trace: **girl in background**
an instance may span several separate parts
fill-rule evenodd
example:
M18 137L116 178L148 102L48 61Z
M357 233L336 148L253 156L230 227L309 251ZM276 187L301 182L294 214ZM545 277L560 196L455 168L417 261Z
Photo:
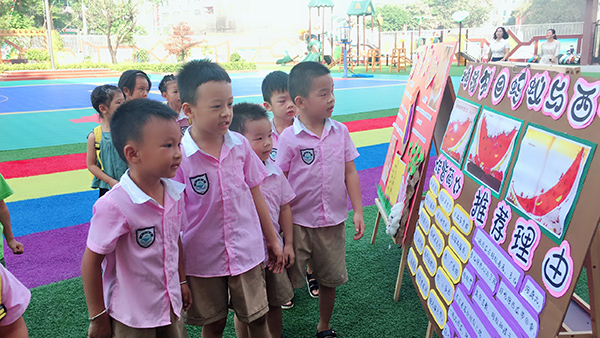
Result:
M126 101L136 99L143 98L147 98L151 87L151 80L145 72L138 70L128 70L123 72L118 82L118 86L122 91Z

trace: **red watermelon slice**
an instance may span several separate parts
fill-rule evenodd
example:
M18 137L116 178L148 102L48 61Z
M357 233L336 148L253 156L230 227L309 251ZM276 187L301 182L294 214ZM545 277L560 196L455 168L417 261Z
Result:
M479 135L479 139L478 152L474 159L475 164L479 166L487 175L491 174L492 168L496 167L505 156L509 149L512 141L518 129L514 129L507 134L505 132L492 137L488 137L487 123L485 117L482 117L482 123Z

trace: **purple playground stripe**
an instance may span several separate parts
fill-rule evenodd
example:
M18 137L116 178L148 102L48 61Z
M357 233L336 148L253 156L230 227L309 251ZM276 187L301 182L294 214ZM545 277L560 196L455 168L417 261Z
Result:
M32 288L80 276L80 266L89 227L89 222L83 224L30 234L16 238L24 245L24 254L15 256L5 244L4 247L5 259L9 270L28 288Z
M379 183L383 167L382 165L378 167L361 170L358 172L361 188L362 197L362 201L363 207L369 206L374 204L374 199L377 198L377 186ZM348 197L348 210L352 210L352 206Z

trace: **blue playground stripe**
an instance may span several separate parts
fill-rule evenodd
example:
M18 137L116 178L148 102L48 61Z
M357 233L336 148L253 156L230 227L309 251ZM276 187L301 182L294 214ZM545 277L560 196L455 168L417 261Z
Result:
M388 149L389 143L383 143L383 144L361 147L357 149L360 155L359 157L355 159L355 163L356 169L360 171L377 167L383 166Z

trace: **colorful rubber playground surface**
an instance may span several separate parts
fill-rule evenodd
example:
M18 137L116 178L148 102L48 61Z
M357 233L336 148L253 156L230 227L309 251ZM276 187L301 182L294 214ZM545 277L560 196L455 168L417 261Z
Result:
M35 294L29 311L40 312L49 314L25 314L33 337L37 331L32 326L78 325L73 336L79 336L87 330L85 304L81 301L80 262L83 253L93 205L97 198L97 191L89 188L91 182L90 175L85 166L85 142L87 134L97 125L96 114L89 102L90 92L95 86L106 83L116 84L117 78L0 82L0 171L16 193L7 200L11 215L14 233L25 246L25 254L15 257L5 245L5 257L8 268ZM371 215L378 182L391 134L391 126L397 112L408 76L378 74L371 78L359 78L343 79L334 74L335 83L336 105L333 117L347 125L360 154L356 162L360 178L366 217L368 208ZM231 75L235 103L244 101L261 103L260 85L266 72ZM153 84L149 98L163 101L157 88L162 76L151 75ZM56 297L77 297L77 311L68 304L56 303ZM367 245L374 221L367 218L367 230L361 246ZM397 265L387 266L386 278L396 279ZM380 232L378 240L390 249L391 238ZM353 254L364 256L361 252L352 253L353 247L348 246L348 261ZM393 263L400 259L400 251L394 250ZM391 293L393 289L393 281L384 287ZM61 337L69 328L64 331L51 330ZM307 336L288 332L287 337Z

